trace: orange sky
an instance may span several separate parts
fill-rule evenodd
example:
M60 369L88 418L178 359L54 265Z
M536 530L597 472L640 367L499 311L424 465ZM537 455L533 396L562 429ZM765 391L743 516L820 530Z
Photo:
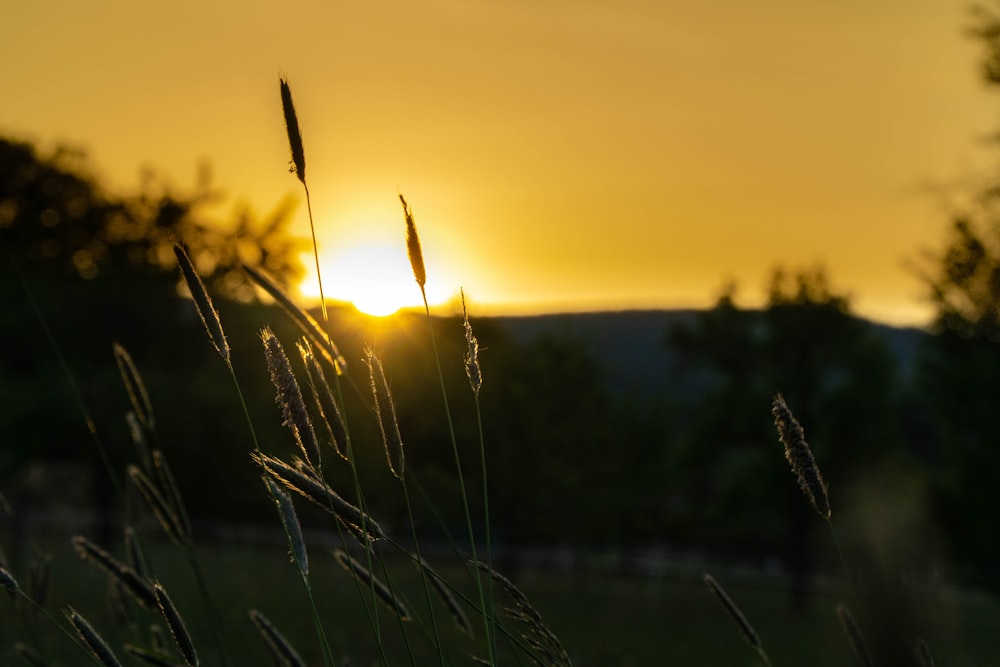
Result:
M825 263L836 288L848 291L860 313L883 320L921 322L920 284L902 265L940 242L948 220L942 200L925 187L981 174L994 156L976 140L996 127L996 104L977 79L977 48L961 32L969 24L966 0L872 0L864 3L794 0L675 2L671 0L456 0L341 2L302 0L176 0L170 3L40 0L7 6L0 32L0 132L50 147L60 139L83 146L112 187L136 188L140 167L149 164L184 186L193 185L197 161L207 158L226 193L264 213L299 184L287 171L288 153L278 94L278 74L288 75L302 125L321 252L346 266L353 247L389 244L405 257L399 191L412 205L428 265L428 290L440 299L464 286L477 312L709 305L727 278L737 279L748 304L759 294L771 266ZM294 230L307 234L304 204L297 210ZM365 281L338 273L334 284Z

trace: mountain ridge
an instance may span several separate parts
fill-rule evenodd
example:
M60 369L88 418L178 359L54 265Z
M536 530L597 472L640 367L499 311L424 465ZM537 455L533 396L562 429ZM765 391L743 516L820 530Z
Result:
M707 309L686 308L678 309L603 311L533 315L487 316L478 319L495 323L517 343L525 344L546 335L574 340L584 345L599 363L606 374L611 388L617 393L651 394L667 390L673 364L678 360L677 353L669 348L666 337L670 327L691 323ZM917 327L895 326L854 316L865 323L884 340L898 367L901 378L905 381L914 371L920 341L931 333ZM759 309L748 309L753 312L764 312Z

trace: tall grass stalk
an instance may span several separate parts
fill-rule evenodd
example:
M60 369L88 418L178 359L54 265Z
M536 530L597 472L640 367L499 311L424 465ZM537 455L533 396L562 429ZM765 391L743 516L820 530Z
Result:
M154 590L160 610L174 640L189 667L199 667L200 661L192 639L182 616L165 589L159 582L154 582Z
M183 246L175 243L174 250L182 276L212 344L226 365L233 380L251 432L255 446L259 451L259 444L241 387L235 373L229 347L219 315L194 265ZM221 616L206 581L195 549L190 544L185 550L196 580L197 586L208 608L212 611L213 625L221 651L223 664L229 665L229 654L226 637L221 625Z
M739 607L711 574L703 573L703 580L706 585L721 603L748 643L768 667L773 666L756 631Z
M305 193L313 250L323 320L329 334L329 319L319 259L318 246L313 215L311 209L311 198L305 175L305 162L303 141L290 89L286 79L280 78L280 91L283 113L292 156L291 169L301 183Z
M524 649L534 662L540 664L537 655L545 658L552 667L572 667L572 662L559 639L544 622L541 615L524 593L505 576L482 563L476 562L476 567L487 574L505 589L514 602L514 608L504 608L509 617L521 623L527 631L528 635L522 635L531 649Z
M391 472L399 480L402 490L416 555L418 562L423 562L420 552L420 546L405 474L405 452L392 397L381 360L370 346L365 348L365 361L368 367L372 394L388 463ZM431 599L430 588L426 571L422 566L419 570L432 630L434 643L438 653L440 664L444 667L445 659Z
M401 193L399 197L403 208L406 227L407 250L414 277L420 289L427 323L430 334L436 366L457 473L472 559L477 562L479 561L461 460L445 382L435 333L425 289L426 273L420 244L411 210ZM496 663L491 636L491 627L490 618L493 614L492 609L487 609L482 578L477 569L474 577L477 589L487 645L490 649L492 662Z
M225 363L236 388L246 420L250 429L255 451L262 456L262 451L239 380L236 375L220 318L192 262L180 245L175 245L175 251L183 277L194 299L195 305L213 344ZM314 622L323 652L325 664L331 667L335 664L331 648L321 621L307 575L301 575L310 603ZM286 414L286 422L293 430L304 454L315 452L316 448L303 443L304 438L308 440L307 434L300 432L296 417L302 417L289 409L286 401L284 405ZM211 609L215 608L193 549L188 548L189 559L194 570L199 589ZM272 356L268 355L268 365L272 372L272 378L279 390L279 403L282 397L282 389L291 390L283 385L285 378L277 377L283 369L275 369ZM225 637L216 621L216 627L221 643L225 646ZM279 348L280 356L284 359L287 375L292 375L284 354ZM288 525L283 524L288 540L292 540ZM223 659L228 665L228 650L224 649ZM269 329L264 336L265 348L270 350L267 345ZM315 437L313 433L311 445L315 445ZM272 494L272 501L279 502ZM270 339L277 339L270 333ZM301 393L298 397L301 404ZM293 388L298 391L297 385Z
M354 459L346 413L340 406L343 402L340 383L340 378L346 366L341 357L338 363L328 358L334 369L337 397L331 388L319 360L314 356L308 333L297 345L317 411L326 428L332 446L339 456L349 464L361 518L360 532L367 534L368 517L360 481ZM367 598L363 595L361 581L353 578L379 648L384 665L387 661L382 648L375 587L371 585L369 590L373 604L370 610ZM299 322L311 317L289 301L285 310L293 309L299 313L289 311L294 321ZM372 549L365 548L365 556L370 570L373 564ZM339 522L338 532L345 549L347 545ZM336 349L332 342L328 340L332 349ZM299 326L305 331L305 326Z
M411 481L415 486L418 493L425 503L429 511L433 514L435 521L442 531L451 549L457 554L461 554L462 550L449 529L447 523L437 510L432 499L420 482L419 477L411 472ZM460 601L474 610L481 615L483 610L478 601L471 598L466 595L454 585L435 571L430 565L425 562L421 565L427 569L433 581L437 580L453 595ZM502 624L497 618L491 602L490 611L493 626L497 633L504 636L512 645L527 655L531 655L531 650L521 639ZM494 571L483 563L479 563L468 559L464 562L470 579L474 582L476 575L472 572L482 570ZM402 553L408 556L415 565L421 566L415 555L408 553L402 545L389 540ZM492 586L492 576L489 584Z
M291 155L291 170L302 184L305 193L316 273L320 296L321 313L327 337L332 346L333 337L322 278L314 220L311 208L311 198L305 174L304 145L289 85L285 79L281 77L279 86L283 113ZM351 447L350 439L348 436L347 447L358 503L362 511L362 516L366 516L364 496ZM381 639L381 631L378 620L378 604L373 604L372 623L383 665L387 663ZM336 368L335 382L337 398L343 406L343 396L339 378L342 369ZM372 570L372 550L366 548L369 570ZM371 592L373 603L376 599L376 589L372 585ZM362 523L362 530L366 529Z
M844 554L833 522L826 484L804 435L804 430L788 406L783 396L779 393L774 396L772 404L772 413L780 442L784 445L786 458L789 462L803 492L821 518L825 521L830 531L845 576L861 617L861 625L870 630L867 623L863 604Z
M329 667L334 667L335 663L333 652L319 614L309 576L308 554L302 530L295 511L293 502L289 494L282 489L269 475L264 479L269 493L274 502L289 544L289 549L296 565L311 608L323 654L325 664Z
M36 319L64 377L68 385L75 404L86 426L87 432L117 495L125 510L124 521L127 529L133 531L133 510L129 495L116 473L107 450L88 408L75 377L38 302L5 243L0 238L0 246ZM29 602L33 609L41 613L78 645L84 648L75 634L65 629L43 606L21 591L21 595ZM144 415L151 427L153 421L149 398L133 364L129 370L135 371L135 377L138 383L137 387L128 386L131 398L133 389L141 391L142 396L132 401L149 407ZM103 664L89 649L87 652L96 663ZM141 552L138 538L135 537L136 548ZM228 657L223 655L223 664L228 666Z
M103 638L96 631L87 620L70 606L66 611L66 616L87 648L90 655L96 659L97 663L107 667L122 667L119 660Z
M85 653L96 664L106 667L106 663L99 659L80 635L69 630L46 608L20 587L17 581L5 567L0 566L0 584L10 595L22 599L32 609L64 635Z
M854 654L865 667L873 667L874 664L864 635L854 619L848 608L845 604L841 603L836 606L835 611Z
M488 481L485 438L480 399L480 392L483 381L482 371L479 361L479 344L470 324L463 289L460 290L463 313L463 325L467 346L465 358L465 366L475 404L477 429L479 443L482 481L483 489L484 525L486 548L486 564L492 570L493 566ZM491 619L492 632L487 636L491 661L496 665L496 619L494 609L493 578L489 577L485 604Z
M291 644L263 614L253 608L249 613L250 618L264 639L270 651L275 663L279 667L305 667L305 663Z

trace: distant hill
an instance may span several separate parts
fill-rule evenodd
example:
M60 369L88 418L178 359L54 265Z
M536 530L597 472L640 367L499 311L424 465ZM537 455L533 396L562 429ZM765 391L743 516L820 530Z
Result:
M559 338L570 337L585 345L600 363L607 374L610 387L617 392L644 395L680 389L671 385L671 370L677 360L676 355L666 348L665 335L670 327L692 321L700 311L692 309L671 310L638 310L522 316L493 317L488 319L499 324L516 342L525 343L547 334ZM901 378L905 383L913 371L920 340L929 334L920 329L909 327L895 327L869 321L873 330L885 339L899 366Z

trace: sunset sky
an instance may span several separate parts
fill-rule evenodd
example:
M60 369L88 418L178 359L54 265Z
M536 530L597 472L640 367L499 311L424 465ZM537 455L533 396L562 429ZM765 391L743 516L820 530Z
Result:
M727 279L737 280L746 305L756 304L771 267L825 264L835 288L849 293L858 312L885 321L916 323L927 319L920 282L905 265L943 240L950 200L941 188L985 174L996 156L982 138L996 128L999 105L978 79L978 46L962 34L970 23L967 0L871 0L863 2L792 0L678 2L674 0L446 0L347 2L308 0L176 0L170 3L40 0L6 6L0 32L0 134L53 148L60 140L83 147L111 189L135 191L142 167L154 167L182 188L193 187L198 161L207 160L231 207L242 201L263 216L289 194L300 198L293 230L308 234L304 202L291 174L278 92L279 74L291 83L302 129L328 295L348 299L387 274L382 255L406 267L399 192L411 203L424 248L431 299L447 299L463 285L476 313L710 305ZM404 298L420 299L404 269Z

